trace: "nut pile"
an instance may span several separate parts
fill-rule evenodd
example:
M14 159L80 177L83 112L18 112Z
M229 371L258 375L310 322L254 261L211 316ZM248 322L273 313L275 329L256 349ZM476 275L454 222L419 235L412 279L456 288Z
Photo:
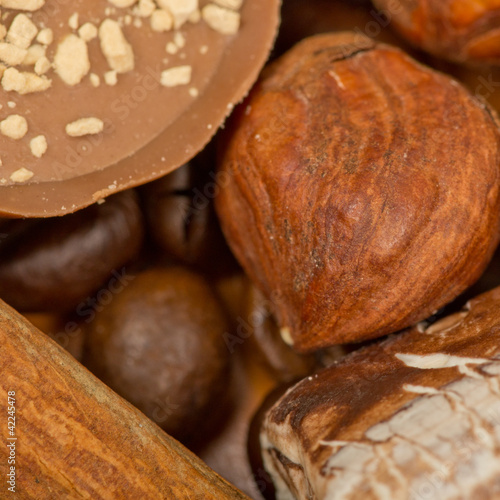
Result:
M20 215L9 203L30 191L50 203L59 217L0 218L0 336L2 340L0 401L16 393L15 463L9 471L9 485L24 498L126 498L228 498L322 500L492 499L500 497L500 314L500 119L500 68L468 65L495 61L495 40L500 29L500 3L496 0L427 1L369 0L283 0L281 26L270 61L255 81L273 36L278 4L269 0L77 0L63 7L58 21L44 19L52 1L1 0L3 77L1 90L0 156L20 162L0 189L0 211ZM49 165L63 153L72 157L71 174L32 181L29 161ZM58 106L42 131L33 124L53 106L49 98L55 90L68 98L68 110ZM247 90L220 132L208 143L220 122ZM115 158L117 144L130 149L122 159ZM163 177L165 163L176 170ZM80 184L88 201L78 200ZM57 122L57 134L47 132Z

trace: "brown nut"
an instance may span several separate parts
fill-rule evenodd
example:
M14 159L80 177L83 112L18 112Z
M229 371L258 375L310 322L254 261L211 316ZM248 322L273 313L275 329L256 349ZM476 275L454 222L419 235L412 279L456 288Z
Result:
M394 500L429 498L443 500L500 498L500 454L500 287L470 301L464 310L447 317L427 328L422 325L358 351L339 363L294 385L267 414L261 434L265 466L272 476L280 498L306 498L337 500L354 500L360 498L390 498Z
M239 262L268 298L274 293L282 298L275 310L284 338L302 353L335 344L374 338L414 324L453 299L480 277L498 243L500 206L499 188L500 134L494 118L484 106L448 77L422 66L397 49L348 33L308 38L270 66L228 127L221 153L221 169L229 179L215 202L224 232Z
M90 295L112 275L113 271L117 272L135 256L141 248L143 235L142 217L135 192L130 190L109 198L101 205L95 204L79 212L58 218L3 221L0 232L4 236L0 240L0 297L18 310L33 312L70 309Z
M383 11L394 27L409 41L416 46L441 57L460 62L471 62L493 64L500 65L500 3L496 0L414 0L410 1L374 0L374 4Z
M211 422L210 416L220 405L226 378L228 352L223 342L223 335L227 328L226 317L208 285L201 277L183 268L151 269L140 274L100 312L89 326L88 341L85 352L85 364L106 384L137 407L170 434L184 442L196 440Z

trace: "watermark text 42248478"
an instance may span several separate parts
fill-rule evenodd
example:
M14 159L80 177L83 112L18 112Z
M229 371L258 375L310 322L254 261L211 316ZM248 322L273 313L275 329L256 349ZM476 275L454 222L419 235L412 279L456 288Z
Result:
M8 466L7 483L9 491L15 493L16 489L16 443L17 439L16 434L16 406L15 391L8 391L7 395L8 399L7 404L7 425L8 435L7 439L8 457Z

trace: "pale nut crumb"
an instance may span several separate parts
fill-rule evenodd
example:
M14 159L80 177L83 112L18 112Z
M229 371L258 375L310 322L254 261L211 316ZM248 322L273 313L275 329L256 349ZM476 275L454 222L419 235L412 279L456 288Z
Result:
M5 26L0 24L0 40L4 40L7 32L7 30Z
M39 59L45 57L46 53L46 47L42 45L38 44L32 44L28 49L25 57L22 63L24 65L35 65Z
M143 23L141 18L137 17L133 19L133 26L139 29L140 28L142 27Z
M93 73L92 72L89 76L91 85L95 88L99 87L100 85L100 78L97 74Z
M136 0L109 0L110 3L119 8L127 8L132 6L138 1ZM105 15L109 15L113 12L109 12L111 13Z
M2 0L0 3L1 6L5 8L24 11L30 11L32 12L37 10L44 6L46 0Z
M9 101L8 100L7 105L10 109L14 109L15 108L17 104L13 101Z
M74 12L70 17L68 21L68 25L71 29L76 30L78 29L79 25L79 16L78 12Z
M174 35L174 42L177 46L180 49L184 47L185 47L186 41L186 40L183 34L179 32L176 32Z
M78 29L78 33L80 37L80 38L86 42L88 42L94 39L98 36L98 31L97 27L93 24L89 22L88 22L84 24Z
M167 53L173 55L177 53L179 49L177 45L173 42L168 42L165 49Z
M30 149L32 154L37 158L41 158L46 152L48 147L46 138L44 135L40 135L30 140Z
M12 182L21 183L25 182L29 180L34 176L33 172L23 167L14 172L10 175L10 179Z
M134 55L131 45L127 42L119 24L115 20L107 19L101 23L99 30L100 45L103 53L111 69L121 73L125 73L134 69Z
M208 45L202 45L199 50L200 54L204 55L208 53L209 48Z
M186 85L190 83L191 79L192 70L191 66L181 66L175 67L165 70L161 74L161 85L168 87L173 87L181 85Z
M197 97L199 94L199 92L197 88L193 87L189 89L189 93L191 97Z
M4 72L1 83L4 91L14 91L22 95L44 91L51 87L52 81L44 76L39 76L34 73L26 72L20 72L14 68L9 68Z
M214 2L215 3L221 7L234 10L239 10L243 4L243 0L213 0Z
M11 115L7 117L7 118L0 122L0 133L5 136L15 140L21 139L25 136L28 131L28 124L26 120L23 116L17 115Z
M157 0L157 4L163 9L167 10L172 14L174 22L174 28L177 29L181 27L198 8L198 0Z
M214 30L225 35L233 35L238 32L240 24L240 14L231 10L223 8L214 4L207 4L202 10L202 17L207 24Z
M50 70L51 66L51 64L47 57L42 57L35 63L34 70L37 75L42 75L46 73Z
M87 135L94 135L100 133L104 130L104 125L103 121L97 118L93 117L87 118L82 118L70 123L66 125L66 133L71 137L81 137Z
M117 84L117 72L112 70L113 71L109 71L104 74L104 80L106 84L106 85L113 86Z
M22 64L27 53L27 50L18 47L9 43L5 42L0 42L0 60L10 66L16 66Z
M53 42L53 31L49 28L45 28L41 30L40 31L36 38L37 42L41 43L40 44L48 46L49 45Z
M293 346L294 344L291 334L290 329L287 327L285 327L280 329L280 335L282 339L285 343L286 344L290 346Z
M174 21L172 14L166 10L162 9L156 9L152 14L150 20L151 30L158 32L162 32L169 31L172 29Z
M197 24L201 19L201 11L198 9L197 9L191 13L188 18L188 21L193 24Z
M134 14L140 17L142 17L147 18L151 16L156 9L156 5L153 0L139 0L138 4L137 5L134 9Z
M25 14L19 14L15 16L7 33L7 41L13 45L22 49L27 49L31 44L31 43L38 33L38 29L28 16Z
M54 59L54 68L56 72L65 83L71 86L77 85L90 70L90 64L87 45L84 40L73 34L68 34L59 44Z

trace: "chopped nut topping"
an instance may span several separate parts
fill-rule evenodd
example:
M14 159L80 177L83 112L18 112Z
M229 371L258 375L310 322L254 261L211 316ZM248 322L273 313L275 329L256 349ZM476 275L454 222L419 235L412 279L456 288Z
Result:
M53 41L53 33L51 29L49 28L43 28L38 34L36 40L40 43L44 45L50 45Z
M150 19L152 31L163 32L168 31L172 29L174 21L172 14L166 10L162 9L156 9L152 14Z
M234 10L239 10L243 4L243 0L213 0L215 3L222 7Z
M87 135L92 135L97 134L103 131L104 127L103 121L99 119L94 117L88 118L82 118L66 125L66 132L68 136L75 137L79 137Z
M25 72L20 72L14 68L9 68L4 71L1 83L4 90L7 91L15 91L22 95L44 91L51 87L52 81L43 76L39 76L33 73Z
M22 64L27 65L34 65L37 61L45 56L46 52L46 48L42 45L37 44L33 44L27 49L27 53L22 63Z
M139 0L137 7L134 10L134 14L141 17L150 17L156 9L156 4L152 1L154 0Z
M0 25L0 40L4 40L6 35L7 31L6 27L4 25Z
M201 13L199 9L197 9L191 13L188 19L189 22L194 24L198 23L201 19Z
M192 69L191 66L180 66L172 68L166 70L161 73L161 84L166 87L172 87L189 84L191 80Z
M173 42L168 42L166 46L166 52L173 55L177 53L179 49L177 45Z
M7 68L8 67L1 63L0 64L0 79L1 79L4 73ZM1 110L1 105L0 108Z
M231 10L220 7L214 4L207 4L202 10L202 16L206 23L213 29L223 34L230 35L236 34L238 32L240 23L240 14Z
M177 29L181 27L189 18L192 13L198 10L198 0L157 0L158 5L163 9L167 10L172 13L174 20L174 28Z
M22 63L27 53L27 50L15 46L9 43L4 42L0 42L0 61L1 61L11 66L15 66Z
M7 34L7 41L12 44L22 49L27 49L31 44L32 40L36 37L38 30L34 23L24 14L18 14L13 20Z
M100 78L97 74L93 73L91 73L89 77L90 79L91 85L94 87L99 87L100 85Z
M23 138L26 134L28 130L28 126L27 122L25 118L19 115L11 115L0 122L0 133L9 138L16 140Z
M117 83L117 72L115 71L109 71L104 74L104 80L107 85L112 86L116 85Z
M51 64L47 57L42 57L35 63L34 70L37 75L42 75L46 73L51 68Z
M130 7L136 3L138 1L136 0L109 0L110 3L119 8L125 8Z
M102 23L99 29L100 42L102 51L110 67L119 73L124 73L130 71L134 68L134 54L131 46L127 41L118 23L110 19L106 19Z
M10 180L13 182L20 183L25 182L29 180L33 177L34 173L31 171L23 167L23 168L17 170L10 175Z
M72 33L64 38L62 42L58 45L56 53L54 57L54 67L56 72L67 85L74 85L80 83L83 78L90 70L90 64L87 45L84 41Z
M18 10L25 11L35 11L39 9L44 6L46 0L2 0L0 3L1 6L5 8Z
M86 42L88 42L92 40L98 36L98 32L97 27L93 24L89 22L87 22L79 28L78 33L80 37L80 38Z
M76 30L78 29L79 25L79 16L78 12L76 12L72 14L68 21L68 25L71 29Z
M185 47L186 42L185 38L183 34L179 32L176 32L174 35L174 43L178 46L176 47L181 48Z
M39 135L31 140L30 143L30 148L31 152L35 157L40 158L44 155L48 148L47 143L45 136L41 135Z

